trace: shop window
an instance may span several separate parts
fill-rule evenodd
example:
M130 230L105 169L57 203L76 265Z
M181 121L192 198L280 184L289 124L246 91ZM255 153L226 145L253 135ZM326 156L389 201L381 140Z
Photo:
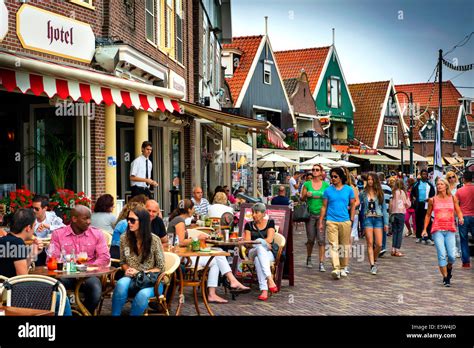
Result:
M270 85L271 83L271 64L267 62L265 62L264 65L264 83Z
M398 128L397 126L393 126L385 125L384 128L384 133L385 137L384 146L387 147L398 147Z
M334 76L327 78L327 105L332 108L340 108L341 106L341 83L339 77L335 77Z

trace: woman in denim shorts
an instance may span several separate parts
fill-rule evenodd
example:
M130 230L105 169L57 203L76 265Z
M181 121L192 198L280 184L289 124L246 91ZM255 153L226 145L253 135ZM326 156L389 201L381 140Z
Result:
M366 188L362 191L360 199L363 207L364 221L363 226L366 237L367 245L368 257L370 265L370 271L373 275L377 275L377 268L376 263L377 257L382 248L382 234L383 230L388 231L388 222L389 222L386 204L384 198L384 194L378 177L375 172L369 172ZM375 240L375 249L374 246L374 238Z
M306 181L302 189L301 198L308 201L308 205L310 214L310 218L306 225L307 240L306 244L307 248L307 260L306 265L309 269L313 267L311 260L312 251L317 237L319 248L319 269L321 272L325 272L324 262L325 244L325 229L319 229L319 223L320 213L323 202L323 195L324 191L329 185L328 183L322 180L323 169L321 165L315 164L312 169L312 173L313 179L310 181Z

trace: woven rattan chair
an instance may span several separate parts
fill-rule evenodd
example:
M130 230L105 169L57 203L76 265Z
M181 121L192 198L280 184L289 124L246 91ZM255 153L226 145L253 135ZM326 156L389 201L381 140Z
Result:
M2 305L4 301L3 294L3 290L4 290L3 286L4 282L8 280L8 278L4 276L0 275L0 305ZM6 296L6 293L5 294Z
M275 259L271 264L271 272L274 280L276 281L276 273L281 260L282 253L286 244L286 240L284 236L278 233L275 233L273 242L277 244L279 248L277 255ZM247 272L245 271L251 272L252 275L250 281L253 283L257 283L256 276L255 265L253 261L249 259L246 253L246 250L242 246L240 255L243 260L242 263L242 273Z
M159 314L162 314L169 317L170 313L171 303L173 298L174 292L174 288L176 285L176 271L180 265L180 258L174 253L164 252L165 262L165 268L158 278L155 284L154 291L155 289L155 297L149 298L149 304L154 303L158 304L160 308ZM173 287L173 291L172 291L169 299L165 298L171 285ZM158 291L160 283L163 283L163 294L160 295ZM144 314L149 316L148 308Z
M57 291L60 295L60 299L58 315L62 316L64 312L67 295L64 285L54 278L38 275L21 275L10 278L4 282L4 292L6 292L6 305L16 307L36 309L49 310L55 313L57 298Z

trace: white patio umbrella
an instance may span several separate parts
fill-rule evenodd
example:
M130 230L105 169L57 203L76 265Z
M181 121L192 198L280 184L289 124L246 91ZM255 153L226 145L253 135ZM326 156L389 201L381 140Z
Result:
M300 164L299 166L299 170L310 170L312 169L314 164L305 164L307 165ZM331 168L325 165L321 164L321 166L322 166L324 170L330 170Z
M357 164L342 160L338 160L334 165L329 165L332 167L345 166L343 167L350 168L356 168L361 166L358 164Z
M334 161L328 158L318 155L317 155L312 158L308 160L301 163L299 164L302 165L310 165L317 164L328 165L332 165L336 164L336 161Z
M289 167L294 166L299 164L298 162L272 152L257 159L258 163L257 164L259 168L266 168L285 167Z

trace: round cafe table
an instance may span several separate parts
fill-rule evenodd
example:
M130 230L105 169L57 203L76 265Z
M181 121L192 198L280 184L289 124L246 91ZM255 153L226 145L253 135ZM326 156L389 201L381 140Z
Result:
M105 277L108 275L116 272L118 268L106 266L88 266L88 270L84 272L80 272L52 271L48 270L47 267L39 267L34 270L29 272L30 274L41 275L51 277L59 280L62 279L75 279L77 280L74 291L76 305L79 310L79 314L86 316L93 316L87 309L82 302L80 298L80 288L83 283L89 278L94 277Z
M176 254L184 260L188 260L185 264L188 269L184 275L180 267L178 267L179 283L179 293L178 306L176 312L176 316L180 315L182 303L183 303L184 287L193 287L194 303L197 314L200 315L197 288L200 287L204 304L210 316L214 316L214 314L208 303L206 291L207 287L206 283L207 277L211 263L216 256L230 256L229 252L211 250L210 252L205 252L201 251L197 252L189 251L184 247L174 251L175 255ZM204 267L204 268L199 267L199 257L209 257L209 259ZM193 268L188 268L190 265L190 257L197 257Z

